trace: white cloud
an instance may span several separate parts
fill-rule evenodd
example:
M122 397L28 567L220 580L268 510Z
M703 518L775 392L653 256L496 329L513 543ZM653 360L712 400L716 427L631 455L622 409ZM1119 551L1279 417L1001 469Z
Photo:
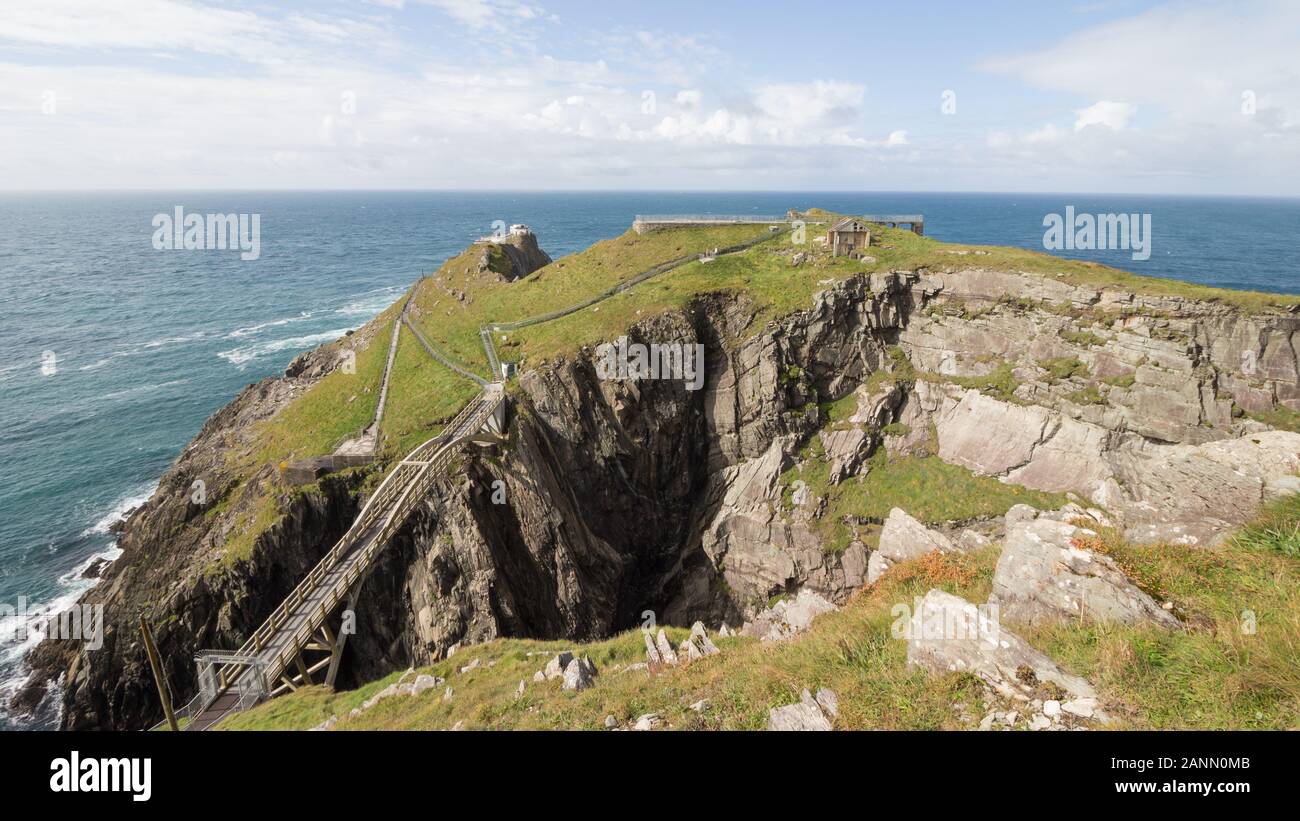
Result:
M680 106L691 108L698 108L702 101L702 93L697 89L685 89L680 91L675 95L674 100Z
M545 17L545 12L541 7L516 0L420 0L425 4L435 7L462 23L473 29L491 28L501 30L511 24Z
M1127 127L1129 121L1137 110L1137 106L1127 103L1102 100L1091 106L1077 111L1077 118L1073 128L1078 131L1093 125L1100 125L1115 130L1121 130Z

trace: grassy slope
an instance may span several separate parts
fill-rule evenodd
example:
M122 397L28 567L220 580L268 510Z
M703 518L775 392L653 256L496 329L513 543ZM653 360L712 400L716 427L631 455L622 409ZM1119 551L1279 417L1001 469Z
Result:
M706 263L691 263L569 317L498 337L503 359L529 361L571 353L580 346L615 337L640 317L682 305L701 292L744 291L753 297L757 311L753 326L811 304L812 295L831 282L862 272L972 266L1022 271L1100 286L1110 285L1142 293L1202 298L1257 311L1299 303L1300 298L1210 288L1135 275L1102 266L1019 249L945 244L901 230L879 229L884 247L872 246L873 263L833 257L811 239L825 231L825 224L808 223L807 263L797 268L789 266L790 239L786 234L745 252ZM571 305L665 260L739 242L767 233L765 225L667 230L639 236L631 231L557 261L512 284L476 272L479 251L472 247L450 260L438 272L442 287L430 277L415 286L416 323L431 341L458 362L486 376L486 369L477 330L490 321L513 321ZM368 348L358 354L356 374L333 373L258 428L253 446L229 454L234 473L247 481L264 465L331 452L343 439L358 432L372 417L391 329L401 306L401 299L371 322L379 328ZM382 431L381 468L429 437L475 393L474 385L428 359L414 338L403 329ZM938 463L917 462L897 467L890 482L924 519L965 517L927 512L926 502L937 482L948 487L959 478ZM246 555L257 536L280 518L280 502L288 490L275 478L264 482L257 508L242 515L224 554L229 561ZM834 496L831 520L882 497L858 486L845 488ZM988 489L995 495L959 508L993 514L1018 500L1000 498L1003 491L978 483L962 485L978 496ZM987 254L954 257L949 251L979 249ZM463 303L448 293L452 288L468 295ZM1275 421L1281 427L1300 427L1289 418ZM842 547L843 533L835 532L831 542ZM1027 497L1030 504L1051 502Z
M826 226L808 223L808 244L798 247L811 258L797 269L789 265L790 240L787 234L752 249L708 263L691 263L571 316L508 334L501 347L503 358L536 360L571 353L584 344L612 338L644 315L683 304L700 293L747 291L760 309L754 325L810 305L812 296L832 281L863 272L975 266L1055 276L1067 281L1117 287L1140 293L1194 297L1259 311L1300 304L1300 297L1218 289L1136 275L1108 267L1020 249L946 244L902 230L879 229L885 247L871 247L872 263L830 258L824 248L810 241ZM559 260L514 283L499 282L494 275L476 276L477 249L471 248L448 261L438 273L445 285L469 295L462 303L427 278L415 288L416 323L433 343L468 368L487 375L478 329L487 322L516 320L570 305L668 259L746 240L767 233L765 225L666 230L639 236L631 231ZM325 453L365 425L373 409L390 330L401 300L373 321L381 326L374 343L358 356L357 375L334 373L260 428L257 447L231 456L242 467ZM421 432L436 433L434 420L456 410L468 395L455 379L443 379L438 366L422 367L423 351L404 331L391 395L395 401L386 413L385 436L396 445ZM954 256L946 252L979 249L988 253L980 256ZM396 397L422 392L421 400L404 402Z
M746 638L718 639L722 655L684 666L649 673L616 669L645 658L638 630L576 648L590 656L602 672L593 688L578 694L562 692L557 681L533 684L532 675L546 660L526 653L574 648L574 644L508 639L468 648L423 670L447 678L456 695L442 702L442 687L415 698L396 696L349 721L347 712L397 678L397 673L354 691L334 694L318 686L275 700L225 722L224 729L305 729L338 714L338 729L445 729L462 720L467 729L557 728L598 729L610 713L624 723L646 712L658 712L675 729L755 729L765 726L768 708L797 701L800 688L831 687L840 697L838 728L937 729L967 727L953 705L965 702L978 722L980 688L961 673L932 678L906 668L906 643L891 637L892 609L937 586L976 602L987 600L998 547L965 556L933 557L899 565L874 587L866 588L838 612L818 618L809 634L775 645ZM1177 631L1087 623L1031 631L1008 625L1070 670L1092 679L1120 728L1296 728L1300 720L1300 495L1273 504L1257 523L1220 547L1206 549L1167 544L1136 546L1104 532L1090 546L1110 553L1139 583L1174 602L1189 629ZM1253 613L1255 632L1243 630L1243 609ZM483 664L464 675L455 670L477 657ZM527 680L525 696L516 702L512 694L520 679ZM705 698L711 706L700 714L688 707ZM676 642L686 631L669 630Z

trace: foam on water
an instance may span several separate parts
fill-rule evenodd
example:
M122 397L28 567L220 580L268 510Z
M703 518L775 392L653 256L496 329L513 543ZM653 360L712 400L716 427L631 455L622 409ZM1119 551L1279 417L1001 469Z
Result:
M319 333L264 342L218 352L217 356L237 366L244 366L253 361L265 356L287 350L305 350L327 342L331 342L343 336L350 330L354 330L356 326L346 328L336 329Z

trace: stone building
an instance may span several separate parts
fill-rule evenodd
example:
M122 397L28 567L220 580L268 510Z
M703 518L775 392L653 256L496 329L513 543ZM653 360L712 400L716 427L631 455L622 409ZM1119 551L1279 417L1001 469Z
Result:
M858 256L866 253L867 248L870 244L870 231L867 224L855 218L850 217L839 221L830 228L827 235L827 242L834 256Z

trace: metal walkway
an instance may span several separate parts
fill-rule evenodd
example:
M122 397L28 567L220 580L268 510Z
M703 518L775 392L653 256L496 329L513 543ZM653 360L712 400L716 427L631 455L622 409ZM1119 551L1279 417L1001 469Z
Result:
M504 434L504 389L501 383L490 383L435 437L420 445L392 470L364 506L352 527L237 652L206 652L199 655L199 694L176 715L189 719L186 729L204 731L232 712L243 710L266 698L316 682L314 675L326 670L321 680L332 686L346 640L346 632L330 629L330 618L344 601L352 611L360 583L379 553L402 526L413 510L429 496L432 486L467 442L494 443ZM309 662L305 653L325 654Z

